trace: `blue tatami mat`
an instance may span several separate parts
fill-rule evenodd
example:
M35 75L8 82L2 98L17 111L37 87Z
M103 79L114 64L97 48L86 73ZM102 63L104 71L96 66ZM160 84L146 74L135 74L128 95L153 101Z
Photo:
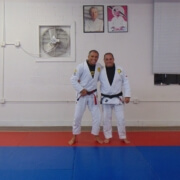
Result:
M128 147L122 146L124 147L0 147L0 180L72 180L180 180L180 146L140 146L136 147L134 146Z

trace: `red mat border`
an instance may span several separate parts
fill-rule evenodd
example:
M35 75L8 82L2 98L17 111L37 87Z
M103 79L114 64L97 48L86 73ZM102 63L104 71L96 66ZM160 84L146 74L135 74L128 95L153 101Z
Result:
M162 132L127 132L127 136L131 143L127 145L120 141L117 132L114 132L110 143L108 144L103 144L101 145L95 142L94 139L93 135L90 134L90 132L83 132L79 135L78 136L78 141L74 146L73 144L74 147L79 146L180 146L180 132L175 131L175 132L164 131ZM0 146L69 146L68 142L71 138L72 134L71 132L0 132ZM103 140L104 137L103 134L101 131L100 136Z

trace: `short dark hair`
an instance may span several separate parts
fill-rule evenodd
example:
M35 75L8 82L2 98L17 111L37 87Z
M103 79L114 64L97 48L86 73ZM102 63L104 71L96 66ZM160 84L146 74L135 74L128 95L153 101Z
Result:
M113 58L114 60L114 57L112 53L109 52L104 54L104 60L106 55L111 55Z
M90 50L89 53L89 55L93 52L97 53L99 57L99 52L96 50Z

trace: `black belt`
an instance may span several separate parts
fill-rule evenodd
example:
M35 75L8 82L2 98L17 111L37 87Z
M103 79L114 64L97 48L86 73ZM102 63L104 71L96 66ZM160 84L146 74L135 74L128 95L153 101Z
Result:
M87 92L87 95L90 95L97 91L97 89L90 91Z
M123 93L121 91L120 93L113 95L108 95L101 93L101 99L100 103L102 104L103 99L106 97L111 99L115 97L120 98L118 97L123 95Z
M112 99L112 98L122 96L123 94L121 91L120 93L113 95L108 95L101 93L101 96L106 97Z

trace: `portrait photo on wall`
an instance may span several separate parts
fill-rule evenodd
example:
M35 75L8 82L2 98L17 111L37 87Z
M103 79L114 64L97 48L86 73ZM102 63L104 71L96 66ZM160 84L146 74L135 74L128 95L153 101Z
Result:
M100 5L84 5L83 8L83 27L84 33L103 33L104 31L104 6Z
M118 5L114 6L107 6L107 11L108 27L108 32L128 32L128 7L126 5L120 6L122 5Z

